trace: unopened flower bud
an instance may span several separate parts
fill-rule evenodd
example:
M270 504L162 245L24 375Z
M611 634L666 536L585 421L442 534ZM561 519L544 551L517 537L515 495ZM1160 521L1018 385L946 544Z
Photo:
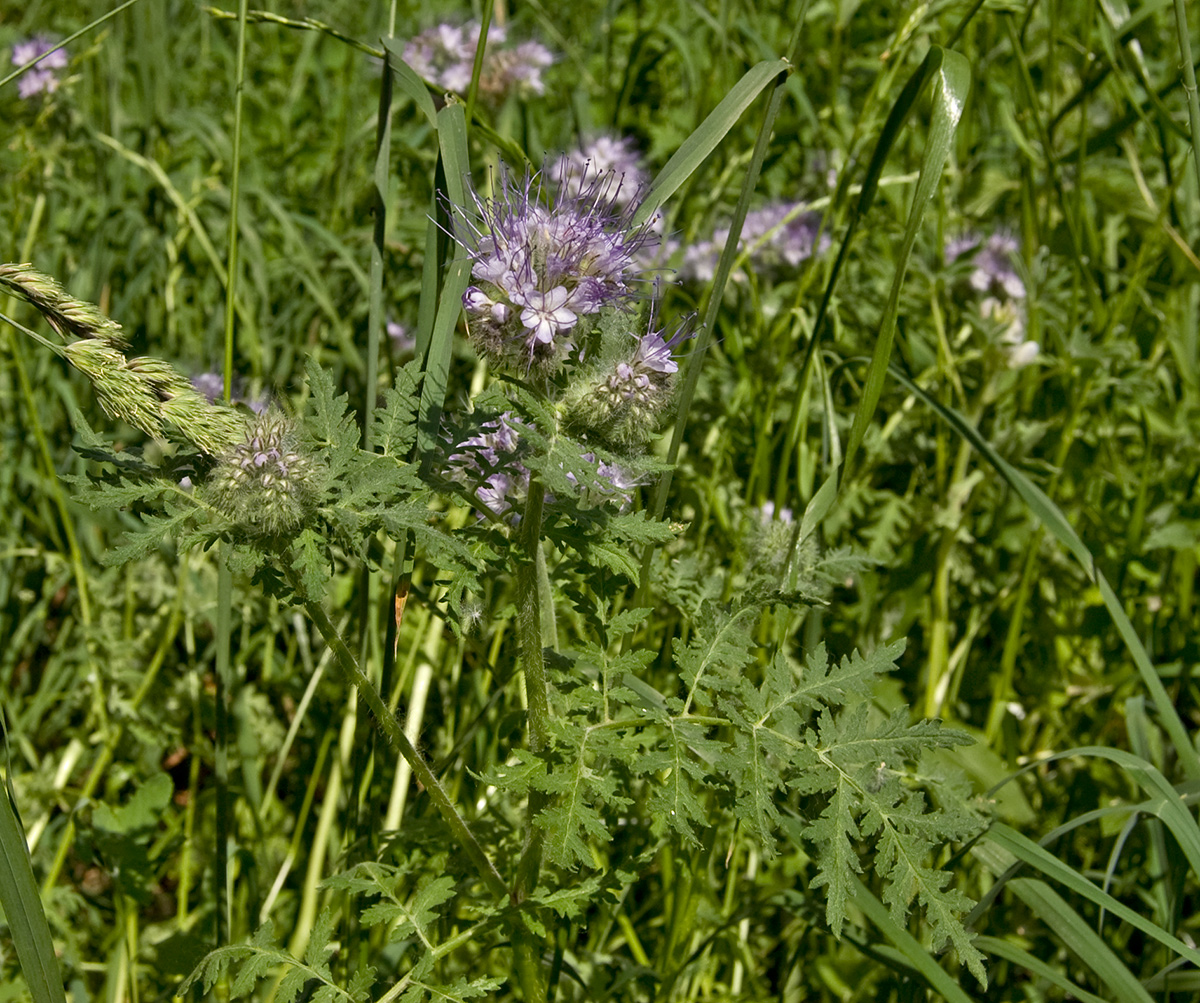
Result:
M206 491L215 506L233 521L260 534L275 535L293 530L315 512L321 493L321 468L319 462L301 448L296 432L290 422L276 410L269 410L252 419L243 439L223 452L206 485Z

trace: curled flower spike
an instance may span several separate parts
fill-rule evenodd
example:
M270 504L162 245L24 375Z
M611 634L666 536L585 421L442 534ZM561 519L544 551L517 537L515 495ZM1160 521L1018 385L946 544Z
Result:
M492 361L527 373L534 369L547 376L558 370L582 338L591 332L603 310L629 308L642 278L635 254L652 236L645 227L631 227L629 214L614 212L594 184L573 195L561 188L548 206L540 202L540 185L532 174L519 183L502 169L498 193L489 200L473 194L474 212L459 211L460 240L471 249L473 283L462 296L470 333L480 351Z
M215 506L234 522L256 534L275 535L292 531L315 512L320 496L320 463L299 445L298 437L291 423L277 409L255 416L247 428L244 438L222 453L204 488Z
M635 338L632 353L593 363L569 389L563 401L563 414L567 426L577 432L618 450L635 451L646 445L655 434L674 391L674 376L679 367L672 352L693 333L685 322L668 341L662 331L653 329L653 320L647 334Z

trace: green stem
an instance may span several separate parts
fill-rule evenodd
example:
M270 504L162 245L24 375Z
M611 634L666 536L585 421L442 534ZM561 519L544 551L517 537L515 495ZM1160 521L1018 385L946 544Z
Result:
M329 646L347 681L355 686L392 747L403 756L454 835L479 869L480 875L490 890L498 896L510 896L507 885L472 833L438 779L405 734L398 720L387 708L377 689L363 671L319 602L305 600L305 610ZM292 574L292 583L298 594L303 594L298 582Z
M1193 153L1193 166L1200 184L1200 99L1192 56L1189 31L1184 0L1175 0L1174 5L1180 49L1183 64L1184 88L1186 94Z
M230 918L227 892L229 835L232 814L229 799L229 702L232 679L230 660L232 617L232 574L228 564L230 544L222 542L218 557L215 644L216 658L214 703L215 707L214 770L216 805L216 840L214 864L215 938L217 948L225 945L230 932Z
M517 607L516 627L526 691L528 722L527 745L534 754L542 753L548 744L550 716L544 655L544 637L539 566L540 562L544 491L534 476L530 481L528 498L521 526L519 564L516 571ZM526 810L526 843L518 866L514 897L519 903L537 887L545 832L537 826L536 820L549 804L549 794L531 789ZM545 942L518 920L512 932L516 973L522 994L528 1003L544 1000L546 996L546 980L540 964Z

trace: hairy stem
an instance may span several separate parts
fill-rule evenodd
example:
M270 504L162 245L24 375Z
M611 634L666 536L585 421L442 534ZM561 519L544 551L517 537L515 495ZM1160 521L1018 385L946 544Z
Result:
M404 757L454 835L479 869L480 876L491 891L498 896L509 896L508 887L494 865L476 839L438 779L404 732L400 722L387 708L379 692L361 668L322 606L317 602L305 600L304 605L307 614L316 625L332 652L347 681L358 687L359 693L391 745ZM303 593L293 576L293 584L299 595Z
M528 718L527 745L534 754L541 753L547 746L550 717L545 666L541 584L539 580L539 561L544 492L534 476L530 481L528 498L521 525L519 565L516 572L517 602L517 633L527 698ZM518 866L514 897L519 903L536 888L545 834L535 825L535 819L549 803L549 795L531 789L526 812L526 843ZM543 1000L546 994L545 977L540 967L544 940L521 924L512 930L517 978L523 995L529 1003Z

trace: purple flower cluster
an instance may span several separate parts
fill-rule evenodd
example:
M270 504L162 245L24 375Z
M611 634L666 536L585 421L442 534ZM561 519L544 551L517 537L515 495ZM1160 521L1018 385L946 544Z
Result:
M615 209L622 210L629 206L649 183L648 175L641 166L638 153L631 139L601 135L584 144L580 150L567 153L552 170L552 179L571 198L579 198L586 192L595 192Z
M945 247L945 260L949 263L972 254L967 281L968 288L984 297L979 303L980 316L1000 328L999 342L1009 368L1020 368L1033 362L1041 351L1038 343L1026 339L1026 288L1014 264L1020 246L1011 234L998 232L984 238L977 234L967 234L948 241Z
M442 24L429 29L410 39L403 51L404 61L421 77L443 90L465 93L469 89L481 26L477 21L461 26ZM480 92L499 99L511 93L524 97L543 94L545 86L541 76L542 70L553 63L553 55L540 42L528 41L506 48L507 32L503 26L492 25L489 29L480 79Z
M21 77L18 86L19 97L27 99L39 93L50 94L57 90L60 82L56 71L67 68L68 58L64 49L57 49ZM12 64L19 67L31 62L49 51L56 44L42 36L37 36L23 42L15 43L12 52Z
M982 239L978 234L969 234L947 241L945 249L945 258L948 264L973 251L972 268L968 278L969 285L978 292L1014 300L1024 299L1026 292L1024 284L1014 267L1014 260L1019 250L1018 241L1010 234L998 232Z
M483 424L479 433L465 440L449 458L453 478L474 489L477 501L495 516L516 522L528 495L532 472L519 460L521 423L508 411L497 419ZM581 484L573 474L568 472L567 479L583 495L600 502L619 497L624 505L631 501L630 492L639 482L618 465L600 461L597 465L597 482L590 485ZM597 459L594 453L585 453L583 459L593 462Z
M747 213L740 236L739 251L748 249L756 272L793 270L816 253L823 253L830 244L828 234L819 234L821 218L819 213L802 210L801 203L777 202ZM711 239L693 244L686 248L679 272L680 278L700 282L710 281L715 275L720 256L729 236L729 227L716 229Z
M470 333L481 352L495 362L528 372L535 368L547 375L559 369L576 345L576 338L589 332L595 319L605 307L625 308L635 295L638 272L635 256L651 236L645 228L631 228L628 214L616 214L593 186L574 196L561 188L549 206L540 201L540 185L532 175L519 184L501 170L499 192L489 200L473 194L475 214L459 213L460 235L473 257L473 280L463 297Z
M526 497L530 478L530 471L517 460L519 422L507 411L497 419L483 424L479 433L465 440L448 459L456 479L470 487L475 487L476 497L481 504L496 516L502 517Z

